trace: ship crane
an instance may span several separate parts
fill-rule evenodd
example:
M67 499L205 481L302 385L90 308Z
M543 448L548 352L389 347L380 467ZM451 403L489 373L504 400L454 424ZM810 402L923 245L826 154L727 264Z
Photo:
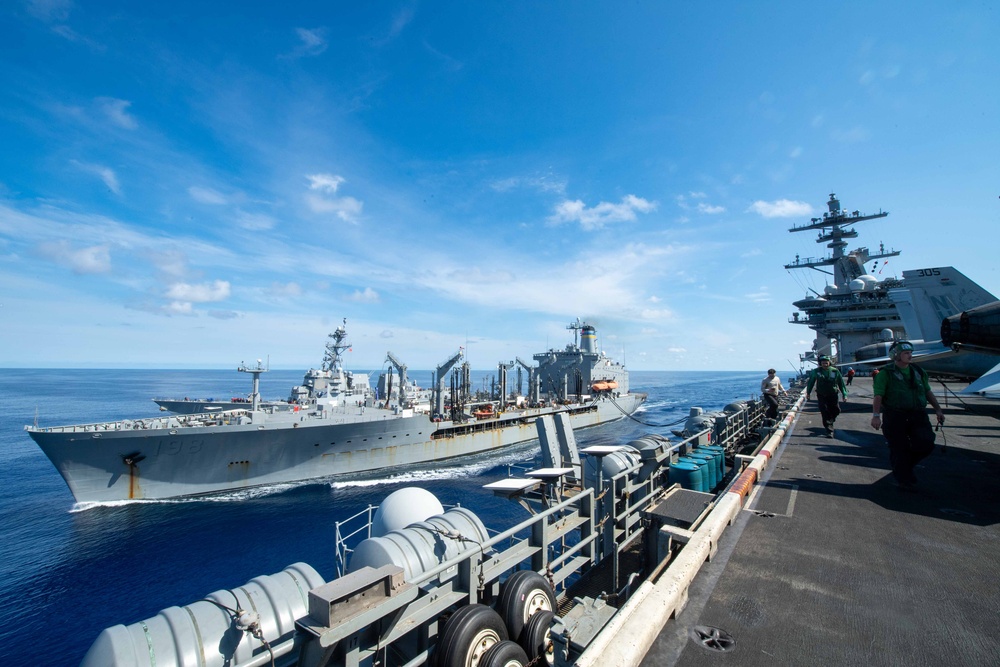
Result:
M537 405L539 398L539 380L536 368L530 365L519 357L515 357L515 361L519 367L518 388L520 391L521 382L520 369L523 368L528 374L528 400L530 405Z
M396 370L399 376L399 405L403 408L408 407L407 382L408 384L407 373L407 366L396 358L391 352L387 352L386 361L392 365ZM390 399L387 395L386 400Z
M434 376L435 380L433 389L434 395L434 415L442 415L444 411L444 384L446 375L463 357L462 349L460 348L454 355L441 364L437 366Z
M506 404L507 396L507 386L508 372L516 365L514 361L510 361L505 363L501 361L498 365L499 387L499 395L500 405L499 403L500 410L503 410Z

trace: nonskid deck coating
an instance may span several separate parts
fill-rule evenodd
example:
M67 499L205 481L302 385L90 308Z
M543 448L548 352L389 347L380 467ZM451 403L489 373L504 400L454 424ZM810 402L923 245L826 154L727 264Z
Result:
M676 619L669 620L641 664L646 667L719 665L1000 665L1000 590L1000 403L986 399L946 396L937 382L933 387L945 406L946 428L937 436L938 448L916 470L923 486L919 494L902 493L892 485L885 439L870 427L871 380L856 377L844 412L837 421L836 439L826 439L815 402L807 402L762 480L721 542L716 556L704 566L690 588L690 601ZM692 630L698 626L723 630L734 642L726 652L714 651L695 641Z

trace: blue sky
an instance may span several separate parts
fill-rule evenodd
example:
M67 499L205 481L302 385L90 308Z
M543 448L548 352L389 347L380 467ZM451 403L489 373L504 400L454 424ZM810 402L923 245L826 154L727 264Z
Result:
M860 224L858 244L902 249L879 277L908 268L953 265L994 293L1000 293L996 254L1000 213L1000 10L994 3L970 2L422 2L159 2L13 1L0 7L0 366L139 367L227 367L266 355L274 368L317 367L328 332L348 317L354 368L379 368L389 350L415 370L431 368L463 345L477 370L571 341L566 325L578 316L598 326L601 347L639 371L787 368L812 341L812 331L789 323L793 301L826 284L824 274L783 269L794 257L826 254L810 235L786 231L823 211L829 193L836 192L847 210L890 211L889 218Z

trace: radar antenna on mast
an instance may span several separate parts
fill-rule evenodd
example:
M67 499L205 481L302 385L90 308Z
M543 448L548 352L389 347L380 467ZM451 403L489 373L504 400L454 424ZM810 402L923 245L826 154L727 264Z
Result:
M326 345L326 352L323 359L322 370L327 371L340 371L342 367L342 352L351 348L351 343L346 341L347 336L346 329L346 317L341 325L333 332L327 336L331 339Z

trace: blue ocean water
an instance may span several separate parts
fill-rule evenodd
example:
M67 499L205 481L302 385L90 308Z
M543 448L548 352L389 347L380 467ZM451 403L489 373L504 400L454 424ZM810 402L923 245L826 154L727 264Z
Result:
M521 463L538 453L537 443L497 456L431 472L399 473L386 477L264 488L201 499L132 503L78 508L60 476L22 428L27 424L54 425L159 415L151 397L228 397L245 395L249 387L246 375L220 370L66 370L0 369L0 646L0 665L77 665L104 627L141 621L169 606L188 604L215 590L242 585L255 576L274 573L295 562L306 561L329 580L334 573L333 524L377 503L397 488L416 484L434 492L444 505L460 504L475 511L488 527L497 528L526 517L521 507L482 491L480 486L507 476L509 465ZM682 419L692 405L714 410L758 392L763 372L632 372L632 389L649 393L649 400L634 418L578 432L580 444L620 444L647 433L669 434L669 429L653 427ZM302 382L301 371L271 371L261 378L261 393L265 399L286 397L291 386ZM430 372L411 375L423 387L430 383ZM474 384L488 374L473 375Z

